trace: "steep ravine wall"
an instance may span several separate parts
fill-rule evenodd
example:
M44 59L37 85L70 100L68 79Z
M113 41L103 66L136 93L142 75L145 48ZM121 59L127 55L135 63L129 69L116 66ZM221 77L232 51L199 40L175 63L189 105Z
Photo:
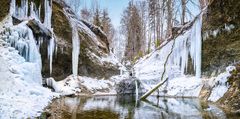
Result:
M6 16L9 12L10 4L10 0L1 0L0 3L1 7L0 8L0 21L2 21Z
M238 62L240 59L240 27L239 29L240 21L240 11L239 7L240 5L240 1L238 0L214 0L208 8L207 13L204 17L203 28L203 37L204 43L203 41L202 64L202 70L204 75L210 76L214 76L224 71L227 66L234 63L234 62Z
M239 7L240 5L240 0L214 0L208 8L208 12L204 15L203 30L203 36L202 59L202 70L204 76L215 76L224 71L227 66L232 65L236 66L236 70L235 70L230 74L232 75L228 80L229 87L228 90L220 100L218 100L218 103L228 110L236 112L239 111L240 107L239 99L240 97L240 87L239 83L240 77L239 71L240 51L240 11ZM205 86L202 91L207 94L201 98L206 99L210 95L209 91L208 86Z

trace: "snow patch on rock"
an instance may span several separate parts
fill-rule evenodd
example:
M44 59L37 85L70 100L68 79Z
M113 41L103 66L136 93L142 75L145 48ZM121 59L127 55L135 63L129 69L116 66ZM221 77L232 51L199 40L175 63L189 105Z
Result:
M216 77L215 78L211 78L213 79L212 84L209 85L212 85L213 88L212 89L210 97L207 99L210 101L216 102L217 101L226 93L229 87L229 84L227 83L228 77L232 76L231 75L230 72L234 70L235 68L234 66L231 66L227 67L225 72L223 73L222 73Z

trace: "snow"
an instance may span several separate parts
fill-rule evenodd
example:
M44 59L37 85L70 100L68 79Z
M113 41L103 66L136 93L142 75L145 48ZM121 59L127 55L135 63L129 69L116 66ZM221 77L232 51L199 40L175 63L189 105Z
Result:
M213 79L213 80L212 84L209 84L213 87L210 97L207 99L210 101L216 102L217 101L226 93L229 87L228 82L227 84L228 77L232 76L231 75L230 72L236 68L234 66L230 66L228 67L227 67L225 72L223 73L222 73L216 77L211 78Z
M76 76L72 75L61 81L57 82L52 78L47 79L47 85L53 87L55 91L61 94L62 95L77 95L83 93L81 94L86 94L86 92L81 92L82 90L83 89L91 93L91 94L102 95L116 94L114 90L115 89L110 89L116 84L112 81L108 80L99 80L99 79L82 76Z
M179 77L171 80L166 83L166 84L159 88L160 94L161 95L169 96L182 97L198 97L202 88L202 81L198 79L195 78L197 77L187 76L182 76L184 77ZM167 92L165 93L162 92L165 90L167 90Z

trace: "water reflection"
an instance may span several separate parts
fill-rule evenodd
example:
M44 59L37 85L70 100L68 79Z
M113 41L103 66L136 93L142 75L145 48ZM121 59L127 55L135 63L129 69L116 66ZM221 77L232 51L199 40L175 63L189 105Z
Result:
M150 97L146 100L136 102L134 96L99 96L95 97L81 97L71 98L67 97L55 100L51 106L50 110L51 116L50 118L75 119L190 119L227 119L226 115L222 110L215 106L210 104L202 103L197 99L187 98L164 98Z

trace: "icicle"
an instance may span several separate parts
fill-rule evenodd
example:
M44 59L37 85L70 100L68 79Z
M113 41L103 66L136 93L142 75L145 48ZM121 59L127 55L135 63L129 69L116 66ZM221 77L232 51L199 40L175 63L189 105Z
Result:
M138 93L139 95L138 87L138 83L136 79L135 80L135 87L136 99L136 103L138 100Z
M54 38L51 38L49 42L48 49L48 54L49 64L50 72L50 76L52 73L52 66L53 56L55 45L55 43Z
M44 6L45 10L44 8L45 15L44 20L44 24L47 28L51 29L51 23L52 9L52 1L50 0L45 0L44 2Z
M13 16L15 12L16 6L16 0L11 0L10 9L10 14Z
M16 6L16 11L15 16L20 19L24 19L28 17L28 0L21 0L21 6Z
M73 48L72 53L72 67L73 75L76 76L78 75L78 61L80 50L80 45L78 31L75 25L74 26L72 22L72 43Z
M39 17L40 19L40 13L39 15L40 8L39 11L37 10L36 5L32 2L31 1L30 12L30 17L35 19L39 21L40 21Z
M202 42L201 32L202 24L202 15L198 16L200 17L197 22L196 27L196 77L199 78L201 77L201 60Z

